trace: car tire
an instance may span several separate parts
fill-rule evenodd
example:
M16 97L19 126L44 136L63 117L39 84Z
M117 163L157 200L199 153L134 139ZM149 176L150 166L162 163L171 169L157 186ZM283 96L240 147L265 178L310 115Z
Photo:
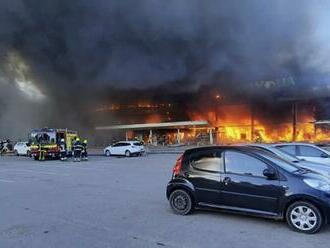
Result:
M128 157L132 156L131 155L131 152L128 150L125 151L125 156Z
M17 156L19 156L19 154L17 150L14 150L14 154Z
M311 234L319 232L322 227L324 222L324 218L319 210L316 206L311 203L304 201L297 201L289 206L286 212L286 220L290 228L294 231L304 233Z
M105 152L105 156L110 157L111 155L111 154L109 150L106 150Z
M27 155L26 153L27 157L31 157L31 152L29 151L27 151Z
M192 212L194 207L193 208L193 203L191 195L185 190L179 189L175 190L170 194L169 200L170 204L170 205L172 209L176 214L181 215L186 215Z

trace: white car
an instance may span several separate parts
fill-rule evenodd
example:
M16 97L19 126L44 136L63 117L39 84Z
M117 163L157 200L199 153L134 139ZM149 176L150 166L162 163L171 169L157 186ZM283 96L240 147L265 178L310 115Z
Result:
M17 156L22 155L30 156L31 155L30 150L30 146L28 142L17 142L14 147L14 152Z
M295 156L299 158L299 159L303 159L307 161L313 162L330 165L330 152L315 145L307 143L285 143L281 144L276 144L275 147L285 152Z
M104 149L104 153L106 156L117 155L129 157L133 155L141 155L145 153L145 148L141 142L137 141L121 141L109 146Z

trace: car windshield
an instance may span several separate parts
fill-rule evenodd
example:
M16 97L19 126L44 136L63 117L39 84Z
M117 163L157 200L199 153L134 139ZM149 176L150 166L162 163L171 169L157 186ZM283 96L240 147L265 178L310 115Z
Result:
M283 169L289 172L293 172L299 170L301 169L292 163L286 160L285 160L278 156L273 154L273 153L267 151L259 150L256 152L263 157L267 159L281 167Z
M302 160L297 157L286 152L279 149L275 147L272 147L268 149L270 149L270 150L274 152L274 153L279 155L285 159L293 162L298 162Z
M142 143L140 142L136 142L134 143L133 144L133 145L138 146L142 146Z
M279 149L275 147L269 146L265 147L257 146L250 146L259 150L269 152L278 156L279 156L284 159L291 162L298 162L303 160L297 157Z

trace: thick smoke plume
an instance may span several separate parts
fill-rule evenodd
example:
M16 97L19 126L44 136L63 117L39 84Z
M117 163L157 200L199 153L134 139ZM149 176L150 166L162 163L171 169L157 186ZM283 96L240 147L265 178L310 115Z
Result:
M120 88L129 90L133 88L167 88L169 94L179 91L194 91L206 84L210 84L229 92L243 91L252 94L260 95L260 89L250 87L251 82L288 77L293 77L296 89L303 89L309 92L317 92L318 87L327 87L330 70L330 32L328 31L330 3L323 1L224 1L176 0L163 1L155 0L100 0L96 1L84 0L1 0L0 8L0 136L13 135L20 136L33 126L88 127L92 122L91 116L85 114L90 106L108 95L104 91L113 88ZM20 64L24 64L22 73L21 69Z

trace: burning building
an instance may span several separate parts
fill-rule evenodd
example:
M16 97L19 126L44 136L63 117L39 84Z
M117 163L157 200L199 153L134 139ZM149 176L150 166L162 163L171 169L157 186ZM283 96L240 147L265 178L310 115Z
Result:
M173 144L178 143L201 144L208 144L212 143L225 144L252 142L288 142L292 141L325 142L330 141L330 122L326 121L330 118L325 108L326 103L330 102L330 98L310 95L300 91L296 92L297 88L292 78L278 80L257 82L250 85L254 90L258 90L259 95L248 91L244 92L232 91L226 92L217 87L203 87L193 93L185 93L169 96L165 99L157 96L153 99L144 95L140 102L128 104L106 104L97 108L98 114L116 117L113 121L98 126L96 130L112 130L108 134L117 132L117 137L130 139L136 137L150 143L157 144ZM161 98L163 102L156 101ZM320 88L316 91L325 90Z

